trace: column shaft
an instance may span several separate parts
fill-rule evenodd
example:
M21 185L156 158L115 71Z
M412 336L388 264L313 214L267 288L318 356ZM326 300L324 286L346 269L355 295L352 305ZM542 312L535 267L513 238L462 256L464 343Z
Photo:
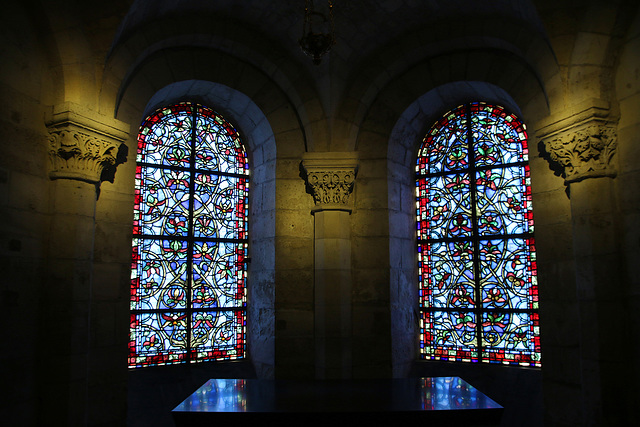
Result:
M314 291L315 307L316 374L317 378L351 378L352 333L351 322L351 250L349 212L336 210L315 211L315 237L314 250L315 272L315 287Z
M315 206L312 212L314 216L314 329L316 378L350 378L352 374L352 351L353 345L352 324L351 229L350 219L351 207L349 196L353 190L357 168L358 157L356 153L342 152L338 153L306 153L302 165L305 171L308 191L314 198Z

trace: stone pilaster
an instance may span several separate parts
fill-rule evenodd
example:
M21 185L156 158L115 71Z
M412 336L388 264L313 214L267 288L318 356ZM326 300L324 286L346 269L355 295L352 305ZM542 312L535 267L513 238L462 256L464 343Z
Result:
M353 346L351 296L352 283L351 270L351 233L350 214L352 210L351 194L354 188L358 161L356 153L309 153L302 159L308 190L315 200L315 206L312 212L314 217L314 322L316 378L350 378L352 374L352 350Z
M86 425L90 415L89 411L90 395L99 383L100 393L109 393L108 387L96 372L100 371L92 364L92 356L104 350L104 343L92 341L92 327L95 323L93 290L95 219L98 186L109 172L113 173L118 163L123 162L122 153L129 126L75 104L68 102L53 108L46 118L46 124L49 132L50 188L52 206L47 260L49 261L47 278L40 292L41 304L40 315L43 323L39 344L48 351L39 363L40 394L42 398L41 423L47 424L54 412L59 425Z
M49 175L51 179L69 179L83 181L98 185L101 181L113 179L105 176L119 164L124 161L123 157L126 153L124 142L128 136L129 126L115 119L104 116L73 103L67 102L54 107L46 119L46 123L49 133L49 150L50 166Z
M553 116L544 121L537 131L537 135L543 146L545 152L543 154L551 164L552 168L561 174L567 184L590 178L607 176L612 177L616 175L616 170L613 158L616 151L617 139L616 131L617 121L610 113L609 103L598 99L592 99Z
M616 180L611 179L617 175L615 156L617 145L617 118L611 111L609 103L596 99L592 99L547 120L537 131L553 169L562 174L569 189L573 240L573 258L576 274L575 286L579 331L577 335L580 343L579 350L580 382L583 420L589 420L596 424L601 424L608 407L612 408L618 405L617 397L606 391L624 388L625 371L627 364L610 351L614 347L625 340L624 325L628 324L627 313L621 309L619 296L623 295L625 286L624 267L621 263L618 201L616 197Z

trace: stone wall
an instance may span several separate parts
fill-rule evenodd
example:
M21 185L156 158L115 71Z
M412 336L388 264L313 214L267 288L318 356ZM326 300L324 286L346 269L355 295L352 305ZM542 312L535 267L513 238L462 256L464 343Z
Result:
M54 414L60 424L131 425L171 425L169 411L184 394L211 376L255 376L265 378L357 378L460 374L507 406L506 426L525 413L530 425L611 425L637 422L637 394L618 392L637 380L639 284L634 268L639 254L640 116L640 15L636 1L599 2L497 0L486 6L467 0L464 8L447 1L334 2L338 43L316 66L297 47L303 10L293 2L234 2L116 1L105 3L53 0L6 5L1 18L0 125L1 296L8 322L1 359L5 381L11 387L9 424L46 425ZM418 362L413 164L423 133L445 112L473 99L494 102L517 114L528 125L540 296L543 366L541 370ZM249 154L251 168L248 360L242 363L148 368L127 370L131 233L137 128L156 107L183 100L206 102L238 127Z

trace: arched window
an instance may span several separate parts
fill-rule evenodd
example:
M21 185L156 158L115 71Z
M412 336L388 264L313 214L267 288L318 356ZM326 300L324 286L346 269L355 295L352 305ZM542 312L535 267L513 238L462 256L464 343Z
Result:
M214 360L240 359L245 356L246 306L246 274L249 168L244 148L237 131L220 115L207 107L193 103L180 103L156 111L143 122L139 132L135 192L129 357L129 367L137 367Z
M460 106L446 114L429 130L419 150L416 169L417 203L417 229L421 323L420 340L422 357L431 360L501 363L525 366L540 366L540 353L537 282L527 138L524 124L501 107L478 102Z

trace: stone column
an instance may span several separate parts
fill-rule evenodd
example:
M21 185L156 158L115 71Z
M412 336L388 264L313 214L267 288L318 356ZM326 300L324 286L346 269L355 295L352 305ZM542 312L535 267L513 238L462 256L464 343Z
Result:
M538 132L551 167L564 178L571 205L571 218L573 230L573 252L576 274L576 293L580 324L580 360L575 362L580 364L582 400L582 422L609 425L616 425L615 419L608 418L612 412L606 408L616 407L618 397L614 391L624 387L624 358L626 316L622 294L624 280L618 238L618 203L616 199L615 163L617 119L611 113L607 102L595 98L546 120Z
M40 318L42 358L40 364L42 408L39 415L43 424L53 421L65 425L84 425L88 424L89 390L92 340L100 339L91 335L91 296L96 203L100 182L113 174L118 163L122 161L123 141L128 137L128 125L98 114L73 103L64 103L53 108L46 120L49 137L49 176L51 180L51 212L48 254L48 280L42 286Z
M349 197L353 190L358 161L356 153L307 153L302 160L308 189L314 199L315 207L312 211L314 218L314 287L316 378L350 378L352 374L352 346L351 289L352 285L351 270L351 255L350 216L352 209Z

